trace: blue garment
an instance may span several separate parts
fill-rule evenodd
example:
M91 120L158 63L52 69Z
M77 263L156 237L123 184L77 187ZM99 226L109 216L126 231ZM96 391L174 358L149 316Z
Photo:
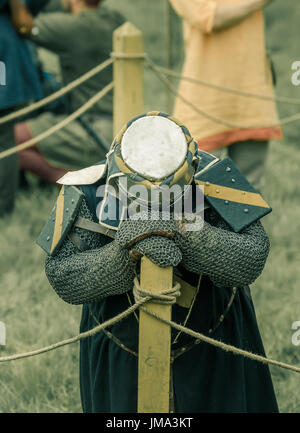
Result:
M19 36L15 30L11 22L8 4L8 0L0 0L0 61L4 63L5 67L5 85L0 85L0 110L8 109L28 101L40 99L43 95L42 88L36 66L33 61L29 50L28 43ZM38 13L46 4L50 0L26 0L27 5L32 14Z

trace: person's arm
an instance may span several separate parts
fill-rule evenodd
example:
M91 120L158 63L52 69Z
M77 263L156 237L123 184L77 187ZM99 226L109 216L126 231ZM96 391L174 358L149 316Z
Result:
M98 301L106 297L125 293L133 288L136 262L144 255L161 267L177 266L182 258L181 252L174 242L165 235L171 236L174 227L171 222L162 220L133 220L129 219L122 222L116 234L116 239L105 245L104 237L99 234L87 231L77 227L73 227L57 252L53 255L49 255L46 260L46 274L50 283L59 296L65 301L72 304L80 304ZM78 215L93 222L93 218L84 199Z
M252 14L266 5L271 3L274 0L248 0L235 4L221 4L217 6L214 19L213 24L212 30L221 30L225 28L230 27L237 24Z
M198 28L205 33L209 33L212 31L213 23L217 6L217 2L213 0L169 0L176 13L193 26Z
M189 271L199 274L207 275L217 287L243 287L251 284L256 280L263 270L269 251L270 246L268 238L260 221L254 222L250 226L239 233L233 232L225 222L212 210L211 221L213 225L208 222L204 222L203 228L199 231L185 231L184 224L176 236L175 241L181 250L183 258L182 265Z
M49 255L46 260L45 267L46 274L51 285L61 299L70 304L82 304L96 302L108 296L110 296L122 294L132 289L134 277L134 264L129 255L129 251L121 247L114 241L107 243L107 239L103 235L79 228L73 226L58 251L53 255ZM78 215L91 221L94 220L84 198Z
M30 41L55 53L59 54L68 50L70 45L70 38L75 37L73 32L76 32L76 24L74 23L75 17L71 14L60 12L50 12L46 13L40 13L34 20L34 25L32 31L27 36Z
M220 4L213 0L187 0L169 0L175 10L179 15L193 26L201 29L205 33L209 33L232 26L245 19L250 15L264 6L272 2L274 0L244 0L238 3Z
M58 54L68 49L68 42L74 30L73 16L62 12L44 13L39 14L38 17L34 18L28 7L20 0L9 0L12 22L16 30L21 34L29 39L34 43Z
M9 0L9 4L11 12L11 17L12 23L15 28L20 34L25 35L30 33L32 29L34 24L32 15L23 1L19 0Z

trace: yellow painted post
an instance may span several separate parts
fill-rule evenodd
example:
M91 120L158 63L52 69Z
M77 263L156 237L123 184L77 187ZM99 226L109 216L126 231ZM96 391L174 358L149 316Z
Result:
M136 28L133 24L127 22L114 31L113 38L113 48L115 56L114 69L114 97L113 104L114 110L113 114L114 134L115 136L127 122L131 118L144 112L143 79L144 59L138 56L144 54L143 37L141 31Z
M168 0L166 0L166 37L167 43L166 41L167 61L167 68L171 70L172 68L172 22L171 15L172 9L171 5ZM168 88L167 99L168 114L172 114L172 95L169 89ZM168 77L169 81L172 82L172 77Z
M169 325L164 324L153 317L140 310L139 329L139 348L138 371L138 413L169 413L170 365L171 329ZM172 283L173 271L172 267L162 268L156 265L144 256L141 261L141 268L140 285L142 289L155 293L172 288ZM166 319L171 320L171 305L156 304L149 302L145 307Z
M169 413L170 352L171 334L170 326L166 325L140 310L139 330L138 392L138 413ZM114 134L116 135L131 118L144 112L143 89L143 69L144 65L143 58L138 58L144 51L142 33L130 23L126 22L113 33L113 48L115 57L114 68ZM141 261L140 283L142 288L156 293L172 287L172 268L160 268L144 256ZM171 306L148 303L147 307L167 319L171 319Z

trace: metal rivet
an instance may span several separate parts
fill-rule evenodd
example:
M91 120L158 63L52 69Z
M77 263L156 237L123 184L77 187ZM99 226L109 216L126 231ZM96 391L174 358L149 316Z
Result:
M220 190L218 189L216 189L216 193L220 193Z
M233 177L232 180L233 184L235 181L235 179Z
M229 167L227 167L226 170L227 172L231 172L231 168Z
M69 208L66 208L66 212L69 212Z
M247 213L248 213L248 209L244 209L244 212Z
M48 236L47 239L48 242L50 240L50 236Z
M73 200L72 198L71 203L74 204L74 199Z
M246 195L246 192L244 191L241 193L244 195Z
M184 352L186 350L185 347L182 347L181 350L181 352Z
M205 182L205 185L208 186L210 185L210 182L206 181L208 182Z
M228 205L229 203L228 199L227 201L226 199L225 204Z

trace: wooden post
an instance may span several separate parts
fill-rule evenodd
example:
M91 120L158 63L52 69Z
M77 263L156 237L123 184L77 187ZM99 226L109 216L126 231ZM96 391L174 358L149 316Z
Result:
M171 331L170 327L144 312L140 310L139 329L139 348L138 371L138 413L169 413L169 408L170 367L170 357ZM172 281L173 271L172 267L162 268L156 265L144 256L141 261L141 270L140 285L142 289L155 293L172 288ZM171 320L171 306L151 303L149 302L145 307L166 319Z
M114 98L113 103L114 111L113 115L114 129L115 136L128 121L135 116L143 113L144 109L143 90L143 74L144 62L143 58L130 58L130 55L140 55L144 53L143 40L142 34L131 22L127 22L114 31L113 38L113 49L116 56L114 64Z
M172 68L172 20L171 16L172 10L171 3L170 5L169 0L166 0L166 39L167 63L167 68L171 70ZM167 99L167 109L169 114L172 114L172 106L173 98L171 93L169 89L168 88ZM172 77L168 77L169 81L171 81Z
M171 331L169 327L140 310L139 329L138 393L138 413L160 413L169 412L170 351L170 342ZM115 54L114 71L114 135L117 135L124 125L135 116L144 113L143 88L143 58L134 58L135 56L144 53L142 33L130 23L126 22L113 33L113 49ZM172 268L160 268L144 256L141 261L140 283L142 288L153 292L158 292L172 287ZM146 306L166 319L171 319L171 306L160 305L151 303ZM132 53L133 57L129 58Z

